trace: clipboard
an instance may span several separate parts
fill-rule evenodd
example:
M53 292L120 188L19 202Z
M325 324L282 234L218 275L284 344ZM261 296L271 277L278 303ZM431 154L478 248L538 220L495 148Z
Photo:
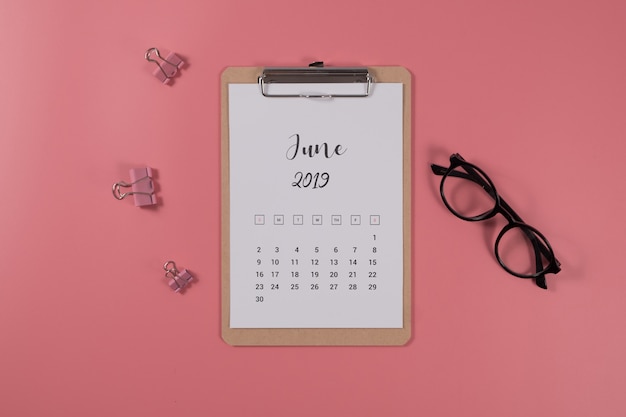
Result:
M404 345L411 339L411 169L411 75L405 68L396 66L382 66L362 68L331 68L314 65L302 68L229 67L223 71L221 78L221 295L222 304L221 333L224 342L234 346L290 345L295 346L351 345L355 346L378 345ZM254 255L247 259L235 258L232 238L236 233L231 223L236 215L230 199L238 198L232 194L237 185L233 183L232 142L234 127L231 115L234 96L230 87L237 85L256 89L259 96L268 101L283 100L336 100L354 104L358 100L368 100L370 96L377 94L376 88L387 83L400 85L401 95L399 106L401 121L400 136L399 185L401 195L400 246L391 257L398 260L400 291L398 312L400 324L391 328L371 326L345 327L340 325L328 327L294 326L233 326L234 292L236 280L245 280L248 287L254 285L261 289L254 298L263 301L250 308L267 307L269 297L278 294L304 294L305 287L295 288L299 284L277 279L275 284L278 291L272 292L267 279L271 271L251 272L245 276L233 276L233 266L254 261ZM308 222L307 215L275 213L255 214L254 222L259 222L259 230L265 227L281 227L290 222ZM320 215L317 221L314 213L313 223L325 224L331 230L331 224L350 230L347 223L356 220L356 216ZM321 148L309 147L309 158L313 155L312 151L326 153L326 157L344 158L342 151L349 153L340 145ZM328 86L334 84L353 88L339 92L319 90L319 85ZM307 86L304 91L286 92L281 88L286 85ZM346 277L340 284L323 284L342 288L348 294L348 286ZM375 293L360 284L359 290L365 297ZM369 289L380 287L386 281L369 281ZM370 225L380 221L375 215L369 215ZM352 251L352 248L334 247L334 251ZM330 258L330 262L353 262L352 258L339 261ZM305 250L294 244L289 250L294 251ZM270 259L257 259L258 264L268 263ZM283 264L290 262L288 257L279 259ZM291 310L286 309L281 312L288 317ZM369 260L358 258L361 265ZM281 279L290 271L283 270ZM292 135L290 141L301 139ZM294 180L291 185L301 187ZM307 282L307 289L315 285ZM302 271L302 276L311 271ZM270 260L278 263L278 258ZM291 263L298 262L292 258Z

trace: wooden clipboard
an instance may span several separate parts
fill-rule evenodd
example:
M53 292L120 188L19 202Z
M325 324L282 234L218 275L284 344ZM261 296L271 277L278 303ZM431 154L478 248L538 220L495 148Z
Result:
M230 191L229 84L260 84L259 78L265 69L261 67L230 67L224 70L221 77L221 280L222 284L221 295L222 304L221 333L223 340L233 346L290 345L294 346L373 345L404 345L410 340L412 331L411 316L412 309L411 300L411 178L412 167L411 150L411 75L405 68L396 66L367 67L375 83L402 83L402 89L402 136L403 182L402 189L403 233L402 324L401 328L230 328L231 302Z

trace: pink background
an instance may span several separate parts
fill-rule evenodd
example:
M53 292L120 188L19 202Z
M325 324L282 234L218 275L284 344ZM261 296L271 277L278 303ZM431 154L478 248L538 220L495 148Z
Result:
M626 124L626 3L622 1L463 1L367 0L163 1L3 0L0 4L0 191L0 264L4 273L0 293L0 416L520 416L621 416L626 413L625 244L624 160ZM413 339L404 347L354 347L233 348L220 338L220 116L219 75L227 66L302 65L321 59L329 65L404 65L413 75L414 211L413 250ZM428 162L444 164L454 151L486 169L507 201L529 222L547 234L564 268L558 276L548 276L548 292L506 274L493 259L492 243L503 220L474 225L454 218L441 203ZM111 196L111 183L128 177L128 168L145 164L157 169L160 207L142 210ZM142 54L151 46L175 50L189 62L172 87L158 84ZM164 282L162 264L171 258L198 278L185 295L173 294Z

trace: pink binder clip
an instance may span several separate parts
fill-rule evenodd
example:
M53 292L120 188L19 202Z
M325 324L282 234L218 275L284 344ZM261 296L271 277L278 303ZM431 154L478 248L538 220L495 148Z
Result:
M193 278L189 272L184 268L181 272L176 268L176 264L172 261L169 261L164 264L165 276L168 280L168 284L174 292L180 292L191 282Z
M154 184L152 180L152 170L149 166L142 168L134 168L130 170L130 183L122 181L113 184L113 194L116 199L121 200L129 195L133 195L135 206L140 207L140 206L153 205L157 203L156 197L154 193ZM121 191L122 187L131 188L131 191L125 193Z
M173 52L169 53L165 59L160 54L158 48L150 48L146 51L145 56L146 60L150 62L154 62L158 67L153 71L153 75L163 83L168 85L170 79L174 77L180 68L184 67L184 61ZM152 58L153 53L158 59Z

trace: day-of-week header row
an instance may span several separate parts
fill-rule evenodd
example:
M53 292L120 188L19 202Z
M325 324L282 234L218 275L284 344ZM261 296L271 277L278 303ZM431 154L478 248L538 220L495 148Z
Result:
M344 217L349 217L349 225L361 225L363 221L367 221L368 216L364 216L357 214L347 216L336 214L327 216L319 214L314 214L309 217L301 214L293 214L291 224L296 225L302 225L306 224L317 225L323 225L325 221L330 221L330 225L342 225ZM273 225L285 225L286 223L287 216L283 214L276 214L267 216L263 214L256 214L254 217L254 224L259 226L267 224L273 220ZM377 214L369 215L369 225L381 225L381 216Z

